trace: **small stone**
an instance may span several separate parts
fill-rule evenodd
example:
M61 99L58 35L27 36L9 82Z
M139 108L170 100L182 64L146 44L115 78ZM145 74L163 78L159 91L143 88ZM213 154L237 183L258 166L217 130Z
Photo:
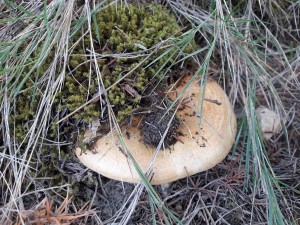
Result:
M271 110L264 106L260 106L255 110L256 116L262 132L263 136L266 140L269 140L272 136L281 131L282 128L280 122L280 116L275 112Z

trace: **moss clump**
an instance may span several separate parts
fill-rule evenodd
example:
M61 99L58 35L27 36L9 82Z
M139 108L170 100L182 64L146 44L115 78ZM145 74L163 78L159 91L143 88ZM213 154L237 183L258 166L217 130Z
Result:
M169 37L180 30L175 18L167 9L157 5L147 5L143 7L139 7L132 5L125 7L118 3L116 6L112 5L96 14L96 21L94 21L92 28L92 32L94 43L102 54L113 55L135 53L144 49L148 49L161 41ZM154 76L159 68L166 59L166 57L159 60L161 61L146 70L141 66L128 76L124 80L109 90L108 95L109 99L113 105L117 114L119 121L123 120L126 115L139 103L139 99L134 98L124 90L124 84L128 85L137 92L141 93L149 82ZM143 57L135 58L122 57L116 58L110 57L106 57L99 66L102 72L104 79L104 83L106 88L111 86L139 64L144 59ZM84 37L84 45L89 49L91 37L88 35ZM153 57L144 62L145 65L153 60ZM100 34L100 42L96 41L97 34ZM81 35L77 33L77 39Z
M135 53L144 49L148 49L162 40L166 39L180 29L175 19L166 8L158 5L146 5L142 8L131 4L127 7L117 4L108 7L102 10L95 15L96 19L92 24L92 39L88 34L76 46L70 55L68 68L66 72L65 82L62 91L57 94L55 101L54 111L67 110L71 112L77 109L87 101L92 98L97 91L98 84L96 74L93 70L90 70L89 58L86 56L92 40L97 53L109 55L98 60L98 63L106 89L116 82L140 63L145 57L133 58L115 58L108 56L114 54ZM128 85L137 92L141 94L149 81L155 74L166 58L166 56L150 68L146 70L141 66L120 83L110 88L108 95L120 122L138 105L140 99L132 96L128 92L124 91L124 84ZM28 79L23 88L29 91L23 91L17 98L16 111L14 119L17 125L16 132L20 139L24 138L26 127L23 126L25 122L33 119L41 96L38 94L32 99L34 82ZM88 123L101 116L99 104L97 101L95 104L90 104L83 109L78 111L73 118ZM34 80L39 80L48 68L54 57L54 50L53 48L45 61L40 67L38 72ZM70 46L74 44L82 36L79 32L71 38ZM29 65L21 76L22 80L31 68ZM33 54L31 58L37 58L40 53L40 49ZM145 65L153 60L152 57L144 62ZM97 41L98 33L100 36L100 43ZM43 92L43 88L38 88ZM29 100L32 104L27 104Z

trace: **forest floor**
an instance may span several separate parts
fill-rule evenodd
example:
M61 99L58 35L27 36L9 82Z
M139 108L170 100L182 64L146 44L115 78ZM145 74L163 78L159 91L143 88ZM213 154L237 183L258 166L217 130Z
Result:
M293 224L300 225L300 1L220 0L209 1L179 0L153 1L81 1L67 0L7 1L0 2L0 136L0 224L200 224ZM229 155L219 164L209 170L173 182L164 186L146 183L134 184L112 180L96 173L82 165L73 152L78 133L93 123L70 117L71 108L54 108L57 101L53 100L70 81L67 77L77 77L66 59L72 58L75 44L70 42L71 38L78 30L83 32L82 37L88 37L87 32L95 34L91 39L91 48L83 54L95 53L98 57L109 58L115 64L115 52L111 53L110 45L102 48L106 51L99 50L95 40L103 39L100 27L99 32L91 25L96 21L93 13L99 12L109 4L119 4L126 9L130 4L142 7L150 2L160 5L171 13L181 28L180 32L165 39L174 42L159 42L164 48L176 52L174 59L168 58L161 71L173 63L180 67L188 61L198 66L202 77L218 82L228 95L237 117L238 124L236 140ZM260 105L273 110L280 119L282 129L274 133L268 141L262 135L255 111ZM155 51L140 45L140 51L131 53L130 57L152 57ZM70 137L70 140L51 139L49 133L59 129L63 137ZM98 74L91 59L86 61L92 66L87 66L87 77ZM69 116L62 125L54 126L52 122L64 117ZM50 66L44 70L42 66L48 56ZM35 90L29 99L24 94L28 90ZM185 53L185 43L194 47ZM163 55L156 55L152 61L163 59ZM99 66L103 75L104 65L99 61ZM129 73L135 69L126 64ZM63 130L64 126L72 126L71 130ZM63 65L64 69L60 71L57 65ZM109 102L104 102L107 108L111 108ZM142 92L134 93L130 95L139 96ZM117 112L107 109L107 114ZM58 152L48 151L58 147ZM86 81L76 80L81 85ZM80 104L85 104L91 97ZM112 122L117 124L114 116Z

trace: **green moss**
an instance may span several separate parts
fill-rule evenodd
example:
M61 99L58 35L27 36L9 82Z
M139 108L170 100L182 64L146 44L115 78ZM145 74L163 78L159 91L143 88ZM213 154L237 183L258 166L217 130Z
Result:
M133 5L126 7L119 4L116 6L111 6L97 14L96 17L97 24L94 24L93 29L94 35L96 32L95 26L98 26L101 38L100 49L108 49L107 54L132 53L140 50L138 46L143 46L143 48L148 49L156 44L172 35L180 30L180 28L176 22L175 18L170 14L168 10L160 6L154 5L149 5L139 8ZM140 63L143 58L130 59L128 58L118 58L115 63L103 67L103 72L105 79L105 85L108 87L120 79ZM127 77L127 82L137 91L143 91L149 81L155 74L157 70L162 64L155 64L154 69L145 71L140 67ZM124 105L128 107L129 105L134 106L133 101L124 101L131 98L122 88L116 88L108 93L109 99L115 107L123 109ZM124 110L120 110L123 112L118 114L118 118L124 118ZM153 59L148 59L145 64L149 63ZM117 86L122 87L122 81ZM107 58L107 63L112 59Z
M94 46L99 53L113 54L128 53L132 53L140 50L140 46L147 49L181 30L175 19L167 9L157 5L147 5L140 7L133 5L126 7L120 4L116 4L108 7L96 14L96 23L92 23L92 31ZM98 85L95 71L91 73L88 60L84 51L90 47L90 38L87 34L81 42L74 48L69 60L68 70L66 72L65 84L61 92L58 93L54 101L58 110L67 109L72 112L80 107L93 96ZM127 110L137 106L139 99L135 99L123 90L124 81L137 91L141 93L155 74L157 70L165 61L167 57L164 57L150 69L145 70L140 66L123 81L109 90L108 95L110 101L114 106L119 121L125 118L132 110ZM109 57L99 60L99 66L104 82L106 89L116 82L140 63L143 58L121 58L115 59ZM37 96L31 105L26 104L33 94L29 91L25 91L18 97L17 110L15 118L16 124L20 124L33 119L41 96ZM95 104L91 104L76 113L73 118L86 122L90 122L99 117L101 113L97 101ZM37 80L41 77L48 68L54 57L54 49L52 49L49 55L39 69ZM22 128L17 126L19 137L24 137L26 129L23 128L24 132L21 132ZM81 35L79 31L70 42L75 43ZM24 88L29 88L34 84L28 81L25 83ZM39 49L31 57L36 58L40 53ZM101 38L100 43L97 42L97 29ZM27 67L24 71L29 71L31 67ZM151 58L144 63L148 63L152 60ZM26 76L25 72L21 77Z

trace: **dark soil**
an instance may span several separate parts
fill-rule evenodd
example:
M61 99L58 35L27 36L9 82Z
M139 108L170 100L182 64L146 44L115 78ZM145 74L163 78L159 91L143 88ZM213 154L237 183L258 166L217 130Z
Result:
M157 146L158 146L166 130L168 129L167 133L164 140L162 147L166 148L171 145L175 143L175 141L176 141L174 137L176 134L176 130L181 122L176 118L172 119L173 115L172 112L166 113L168 111L160 109L155 109L148 114L145 115L145 116L142 123L141 133L144 141L147 143L151 144L156 147Z

